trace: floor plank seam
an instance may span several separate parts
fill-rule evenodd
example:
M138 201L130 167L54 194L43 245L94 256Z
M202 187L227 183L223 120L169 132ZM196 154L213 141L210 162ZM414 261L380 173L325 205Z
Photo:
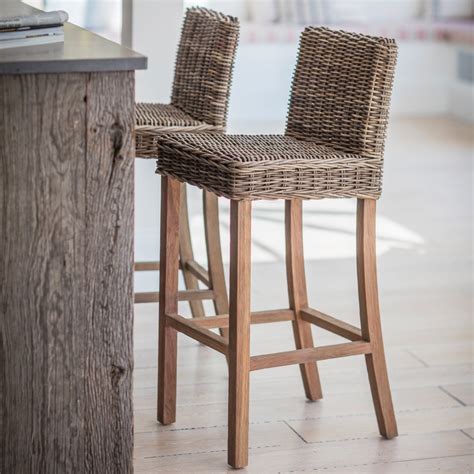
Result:
M340 418L365 417L372 417L376 415L371 412L364 412L362 413L349 413L341 415L329 415L313 417L297 418L290 418L286 420L290 422L307 421L316 421L321 419ZM396 410L396 414L402 414L419 412L434 411L446 409L456 409L461 407L458 405L448 405L432 408L421 408Z
M135 457L134 460L156 459L167 458L186 456L194 455L209 454L222 453L227 451L227 449L223 449L221 450L199 451L184 453L179 453L159 455L155 456ZM279 445L272 445L254 446L249 447L249 450L264 449L282 448L282 446L278 444Z
M467 406L467 404L465 403L460 399L451 393L445 388L442 386L438 386L439 389L447 395L449 396L463 406Z
M285 421L282 421L283 425L284 424L292 431L306 444L308 444L307 440L299 433L290 425Z
M341 439L314 441L308 442L308 445L321 444L328 443L341 442L361 440L367 440L375 438L380 439L383 441L391 442L393 440L386 440L380 436L375 430L370 436L360 437ZM405 437L409 437L424 434L431 434L429 435L444 433L452 433L464 430L460 429L445 429L447 430L440 429L442 430L428 431L429 432L408 433L398 432L398 438Z
M451 458L470 457L472 456L472 453L466 453L464 454L450 455L438 457L416 458L398 460L364 463L357 464L331 465L321 467L305 469L301 469L288 471L279 471L279 474L288 473L308 472L321 471L330 469L341 468L352 468L368 466L387 465L401 463L413 462L420 461L439 460Z
M462 429L460 431L469 438L469 439L474 440L474 437L473 437L467 432Z
M430 367L428 363L427 363L422 359L410 350L406 350L406 354L407 353L412 357L419 362L426 368Z
M173 428L166 430L161 430L169 432L172 431L174 432L179 431L188 431L206 429L223 428L227 428L227 424L224 424L220 425L203 426L195 427L177 428ZM283 420L260 420L262 421L256 421L248 423L251 425L256 425L274 423L282 421Z

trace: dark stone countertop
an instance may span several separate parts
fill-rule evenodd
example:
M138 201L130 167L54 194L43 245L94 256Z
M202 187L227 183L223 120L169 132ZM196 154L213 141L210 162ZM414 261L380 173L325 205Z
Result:
M57 43L0 50L0 74L53 73L122 71L126 70L147 69L147 58L140 54L70 23L66 23L64 27L65 39L64 43ZM24 15L39 11L23 3L17 3L1 0L0 7L0 16L7 16Z

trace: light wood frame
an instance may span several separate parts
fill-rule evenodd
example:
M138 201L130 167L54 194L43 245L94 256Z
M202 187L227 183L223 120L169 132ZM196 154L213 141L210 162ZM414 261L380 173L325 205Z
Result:
M186 290L178 291L178 301L188 301L193 319L206 317L203 305L203 300L212 300L216 315L228 314L229 307L220 240L218 199L216 195L203 190L203 213L208 266L207 270L195 261L192 246L187 199L186 184L181 184L181 195L179 237L179 270L182 271ZM146 303L159 303L160 292L136 292L134 298L135 304ZM141 261L134 264L134 272L153 271L160 271L160 261ZM219 330L223 336L227 336L227 329L223 328ZM207 288L201 289L199 283L203 284Z
M178 290L178 245L180 198L179 182L169 177L162 177L161 259L163 267L160 273L160 332L158 394L158 420L166 425L175 421L176 401L176 333L180 332L221 353L227 358L229 370L228 439L228 463L235 468L245 467L248 463L249 392L249 375L251 371L299 363L306 397L311 400L321 399L322 395L316 361L358 355L365 356L377 421L381 435L389 439L398 435L385 361L378 303L375 244L375 228L376 200L358 199L357 212L357 260L361 329L316 310L308 307L304 269L302 230L302 200L287 200L285 206L286 240L286 261L290 308L256 312L250 312L251 244L251 201L231 200L231 218L230 301L229 313L211 317L199 317L189 320L177 314ZM292 321L296 350L255 356L250 356L250 324ZM315 325L349 340L349 342L318 347L313 346L311 325ZM229 328L229 338L211 332L214 328Z

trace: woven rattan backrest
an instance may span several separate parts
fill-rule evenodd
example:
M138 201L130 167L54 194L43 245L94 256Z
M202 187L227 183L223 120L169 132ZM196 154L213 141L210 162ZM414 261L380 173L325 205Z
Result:
M187 10L183 24L176 62L171 104L181 109L195 119L220 127L225 127L226 123L227 110L234 60L239 34L239 23L237 19L211 10L199 7L194 7Z
M393 78L397 53L397 47L394 40L320 28L308 27L301 36L298 59L293 81L287 124L286 134L306 140L314 141L331 147L336 150L368 156L381 157L383 152Z

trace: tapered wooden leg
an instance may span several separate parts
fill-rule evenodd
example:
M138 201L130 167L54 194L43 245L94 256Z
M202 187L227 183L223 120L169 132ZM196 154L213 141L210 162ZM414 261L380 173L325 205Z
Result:
M302 200L286 200L285 206L286 261L287 279L290 308L295 311L296 318L292 323L296 348L299 349L314 347L311 329L311 324L301 319L300 310L308 307L304 262L302 227ZM317 400L322 398L322 393L318 371L316 363L300 364L300 369L306 396L310 400Z
M397 436L397 428L392 401L385 359L380 319L376 267L375 232L376 201L359 199L357 206L357 265L361 327L363 339L372 343L372 354L365 355L373 400L379 428L381 435L389 439Z
M250 346L250 289L251 267L251 201L231 201L231 218L230 233L231 237L230 272L229 344L229 354L228 358L229 372L228 423L228 462L232 467L239 468L245 467L248 463L249 396Z
M179 236L180 244L179 252L180 256L182 270L186 289L193 290L199 289L199 284L198 279L186 268L186 263L194 260L191 238L187 200L186 184L181 184L181 199L180 222ZM205 315L203 304L201 300L195 300L193 301L189 301L192 317L204 317Z
M229 305L226 286L221 246L219 224L219 218L218 199L216 195L207 191L203 191L203 203L204 215L205 235L207 252L210 286L214 291L214 302L215 315L228 314L229 310ZM221 327L220 332L222 336L228 337L228 330Z
M174 422L176 414L176 382L177 360L177 331L167 324L166 314L176 314L178 307L178 294L179 248L179 234L181 186L179 182L169 177L162 177L161 196L160 264L159 332L158 371L158 392L157 415L158 421L166 425Z

